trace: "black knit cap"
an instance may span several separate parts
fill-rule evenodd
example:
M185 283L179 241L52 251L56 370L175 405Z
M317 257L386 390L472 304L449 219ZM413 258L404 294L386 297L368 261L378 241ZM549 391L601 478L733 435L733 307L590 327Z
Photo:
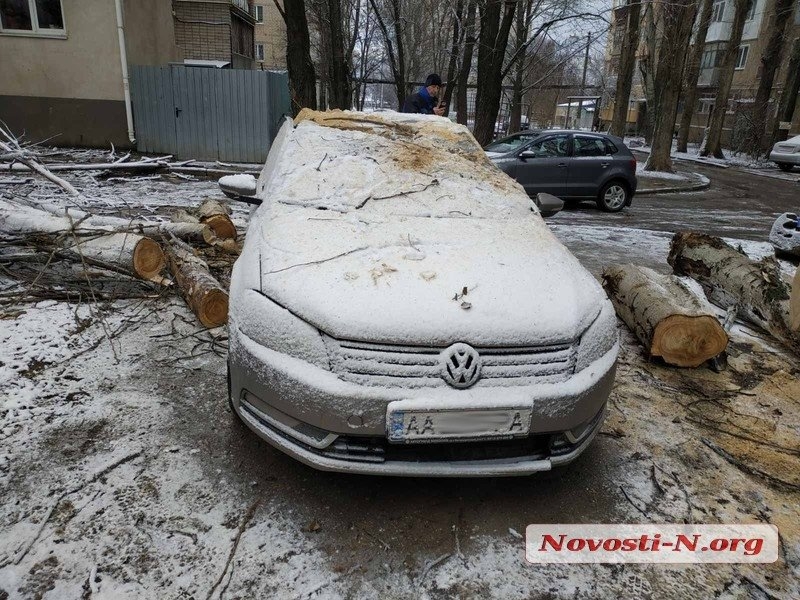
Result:
M437 74L433 73L428 75L425 81L425 88L432 85L441 86L442 82L441 77Z

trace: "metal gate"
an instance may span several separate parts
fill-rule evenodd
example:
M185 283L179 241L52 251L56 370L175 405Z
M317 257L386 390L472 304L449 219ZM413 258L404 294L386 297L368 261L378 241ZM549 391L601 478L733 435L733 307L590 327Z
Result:
M183 159L214 160L261 163L265 160L270 146L285 116L291 114L287 74L267 71L201 68L174 65L170 66L132 66L130 80L137 148L141 152L170 154Z

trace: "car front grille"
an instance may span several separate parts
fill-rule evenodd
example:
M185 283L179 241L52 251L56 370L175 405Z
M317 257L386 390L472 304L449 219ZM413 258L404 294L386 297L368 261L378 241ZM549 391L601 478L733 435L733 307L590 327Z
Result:
M413 388L443 386L448 384L442 379L441 354L448 348L375 344L340 340L324 336L333 371L340 379L362 385L405 387ZM566 343L535 346L496 348L486 347L475 347L481 359L481 379L495 386L514 386L538 383L558 383L567 380L575 371L578 340Z

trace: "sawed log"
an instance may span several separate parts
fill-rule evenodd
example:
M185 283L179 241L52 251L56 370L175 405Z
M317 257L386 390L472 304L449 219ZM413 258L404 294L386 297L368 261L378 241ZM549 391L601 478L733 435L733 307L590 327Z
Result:
M207 263L195 254L191 247L173 236L168 242L167 251L171 272L187 303L204 326L211 328L221 326L227 322L228 308L228 294L210 273Z
M708 314L694 294L675 277L660 274L648 268L628 264L608 266L603 273L603 284L619 316L637 337L650 357L660 357L668 364L681 367L696 367L723 352L728 344L728 336L714 315Z
M166 262L164 254L159 244L151 238L132 232L117 232L102 228L88 228L85 221L77 222L67 217L58 217L37 209L0 200L0 232L10 239L17 237L24 241L30 236L38 236L44 245L71 259L148 280L158 280Z
M701 284L709 300L725 310L736 305L739 317L774 336L796 352L800 353L800 333L792 328L790 313L790 287L782 278L779 265L774 258L769 257L757 262L752 260L717 237L705 234L690 232L679 232L672 239L668 261L676 274L690 276Z

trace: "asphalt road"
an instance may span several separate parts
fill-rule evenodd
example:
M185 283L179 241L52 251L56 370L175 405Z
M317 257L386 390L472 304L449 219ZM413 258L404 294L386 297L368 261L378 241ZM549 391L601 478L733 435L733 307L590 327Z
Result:
M618 213L603 213L590 201L573 208L567 208L547 221L559 237L593 273L597 274L609 262L636 262L660 270L668 270L665 260L671 235L676 231L691 230L734 239L767 242L770 229L777 216L783 213L800 211L800 183L773 178L733 169L724 169L683 161L676 164L679 169L703 174L711 179L711 187L705 191L670 194L636 195L631 206ZM800 180L800 169L793 174Z

